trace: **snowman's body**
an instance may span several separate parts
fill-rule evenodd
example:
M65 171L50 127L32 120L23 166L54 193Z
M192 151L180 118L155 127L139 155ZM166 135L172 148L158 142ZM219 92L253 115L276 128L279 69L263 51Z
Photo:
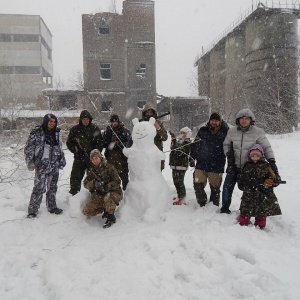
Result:
M154 126L155 119L151 118L148 122L139 122L138 119L134 119L133 122L134 126L132 134L133 144L131 148L125 148L123 151L124 155L128 157L129 173L129 182L126 189L124 199L124 204L121 211L121 216L123 219L135 217L141 217L148 221L153 221L163 217L163 213L169 208L171 201L171 196L169 188L161 172L161 160L165 159L164 153L158 149L154 142L154 138L156 134L156 130Z

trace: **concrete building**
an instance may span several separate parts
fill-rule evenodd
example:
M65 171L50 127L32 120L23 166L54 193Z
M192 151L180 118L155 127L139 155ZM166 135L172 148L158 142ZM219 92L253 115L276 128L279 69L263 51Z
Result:
M300 15L299 7L291 6L284 4L279 7L267 7L260 2L258 7L248 11L232 26L199 57L196 62L198 70L199 95L206 95L210 98L213 110L220 111L227 122L235 124L235 115L242 108L249 107L256 116L258 126L262 127L269 133L290 132L297 127L298 91L297 79L299 66L298 61L298 19Z
M106 119L112 113L118 114L128 127L130 126L132 117L141 117L140 111L146 102L152 102L155 106L156 88L155 48L154 1L146 0L125 0L123 3L123 9L122 14L112 13L107 12L94 14L82 14L83 53L84 83L85 88L90 100L89 107L97 114Z
M52 87L53 66L52 65L52 34L41 17L37 15L28 15L0 14L0 97L2 101L2 107L20 106L24 107L36 103L37 96L42 94L42 89Z

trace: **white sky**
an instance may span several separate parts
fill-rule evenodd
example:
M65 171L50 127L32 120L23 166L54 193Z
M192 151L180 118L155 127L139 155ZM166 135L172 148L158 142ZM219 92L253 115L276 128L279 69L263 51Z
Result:
M201 52L201 48L207 46L234 21L245 11L252 6L252 1L256 4L257 0L155 0L156 16L156 47L157 69L157 93L169 96L191 96L190 79L196 71L193 65L197 53ZM48 26L53 36L53 53L54 77L62 79L66 85L76 70L82 70L82 42L81 15L87 13L95 13L109 9L111 0L53 0L49 1L41 0L1 0L1 13L40 15ZM117 0L118 11L120 14L123 0ZM287 0L289 4L295 0ZM262 0L263 4L268 1ZM269 4L273 1L268 0Z

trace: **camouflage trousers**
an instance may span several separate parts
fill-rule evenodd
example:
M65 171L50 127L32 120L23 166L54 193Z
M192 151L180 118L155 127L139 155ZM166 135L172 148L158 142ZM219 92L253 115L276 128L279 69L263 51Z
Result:
M91 201L87 203L83 210L83 214L87 216L95 216L104 212L104 211L110 214L114 214L116 207L122 199L122 195L112 192L105 195L100 194L97 192L93 192Z
M50 173L41 173L37 170L35 174L33 191L32 192L28 209L29 214L33 213L37 213L39 208L42 201L43 194L46 192L46 205L49 210L56 208L56 200L57 184L59 176L59 168L55 167ZM47 188L47 193L46 191Z
M178 198L182 198L186 196L186 189L184 183L184 179L186 172L186 170L172 170L172 174L173 182L175 186L177 193Z

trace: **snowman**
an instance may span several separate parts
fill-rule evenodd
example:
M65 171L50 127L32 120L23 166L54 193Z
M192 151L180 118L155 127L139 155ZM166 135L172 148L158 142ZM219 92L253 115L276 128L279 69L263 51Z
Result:
M126 189L124 197L124 204L120 210L121 219L126 220L136 218L141 218L141 219L149 222L153 222L164 218L164 214L170 206L171 202L171 195L170 190L161 172L161 160L165 160L165 154L157 148L157 147L154 143L154 138L156 135L155 122L155 118L150 118L149 122L146 121L140 122L136 117L133 121L134 127L132 133L133 144L131 148L124 148L123 152L126 157L128 157L129 173L129 182Z

